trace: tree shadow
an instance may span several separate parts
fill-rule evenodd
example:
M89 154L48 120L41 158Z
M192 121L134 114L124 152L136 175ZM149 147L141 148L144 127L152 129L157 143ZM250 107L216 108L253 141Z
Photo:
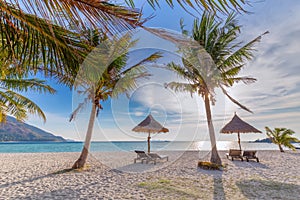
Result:
M54 175L52 174L47 174L45 175L36 177L23 180L13 182L2 184L1 183L0 188L4 188L13 186L15 185L28 183L41 179L46 178Z
M260 162L253 161L249 160L249 162L245 161L234 160L236 161L231 161L231 163L237 167L246 168L257 168L268 169L270 168L266 165Z
M213 199L216 200L223 199L221 200L226 200L226 198L223 184L222 173L220 174L222 175L214 174L213 173L214 188Z
M300 156L300 150L295 150L297 151L288 151L284 153L291 155L292 156Z
M264 180L259 180L253 179L251 180L240 181L236 183L236 184L239 188L243 194L243 195L249 199L282 199L291 200L298 199L300 196L300 185L294 184L284 183L272 181Z
M65 169L54 172L40 176L35 177L17 181L4 184L2 184L1 183L0 188L3 188L8 187L20 184L22 184L20 185L36 181L37 180L38 180L54 176L60 174L68 173L73 172L79 172L83 170L79 170L75 169L75 170L70 168L66 168L68 169Z
M197 171L202 173L213 177L213 189L214 187L213 194L213 198L214 200L218 200L223 199L221 200L226 200L225 190L224 189L223 180L222 175L223 177L223 171L221 170L215 170L201 169L197 169L199 170Z
M219 170L214 170L198 169L198 171L204 174L209 175L213 177L213 189L214 187L213 194L213 198L214 200L218 200L223 199L221 200L226 200L226 197L224 189L223 181L222 177L223 173L223 171Z

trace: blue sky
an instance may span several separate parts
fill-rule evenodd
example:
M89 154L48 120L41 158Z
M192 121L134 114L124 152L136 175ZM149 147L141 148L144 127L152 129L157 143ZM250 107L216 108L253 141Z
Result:
M217 102L213 109L213 116L217 140L236 140L236 135L223 135L218 133L221 127L229 121L235 112L243 119L265 133L264 127L286 127L295 131L298 138L300 137L300 127L299 123L300 115L300 65L299 61L300 51L300 26L300 2L291 0L282 1L278 0L268 0L253 4L249 10L254 14L238 16L239 23L243 25L241 36L242 41L249 41L268 30L269 34L263 37L262 41L258 44L255 59L247 64L242 74L249 75L258 79L256 83L249 85L238 84L229 90L230 94L251 109L254 115L240 109L217 91ZM159 60L156 66L148 68L153 75L149 80L140 82L139 86L131 95L129 99L123 96L103 104L104 109L100 114L96 123L93 140L146 140L146 135L142 133L133 133L131 129L151 112L156 119L170 129L170 133L154 135L152 139L161 140L209 140L202 99L196 96L192 97L188 94L180 94L164 88L162 84L178 79L176 75L157 67L165 64L169 61L180 60L178 55L165 51L164 54L165 58ZM76 107L78 98L77 93L72 91L49 80L51 85L57 89L57 95L39 95L31 93L26 94L31 98L43 109L48 119L45 124L39 119L33 116L29 118L28 123L35 125L52 133L67 138L78 140L82 140L87 127L87 122L89 115L88 109L79 115L75 122L67 122L72 110ZM148 21L146 25L150 27L161 27L175 31L180 31L179 22L183 17L187 30L191 30L193 17L177 7L173 10L162 3L161 9L155 11L141 0L137 6L144 5L143 10L146 16L154 14L154 18ZM146 33L142 33L137 36L143 35L142 46L132 50L131 59L138 58L142 53L151 51L151 47L161 51L168 49L170 44L152 38L148 40ZM242 134L242 140L254 140L258 138L265 138L265 134Z

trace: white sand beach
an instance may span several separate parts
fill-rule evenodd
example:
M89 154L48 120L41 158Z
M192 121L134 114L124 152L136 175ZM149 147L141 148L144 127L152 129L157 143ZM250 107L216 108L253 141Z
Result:
M169 155L169 162L150 164L132 163L136 153L121 152L93 153L88 162L88 169L81 171L69 171L64 169L70 168L80 153L42 153L10 154L0 154L0 177L1 181L0 188L0 199L300 199L300 150L282 153L275 151L258 151L259 163L254 161L246 162L226 160L224 151L220 152L223 162L227 167L222 171L217 171L197 169L197 161L210 158L207 152L169 152L163 152Z

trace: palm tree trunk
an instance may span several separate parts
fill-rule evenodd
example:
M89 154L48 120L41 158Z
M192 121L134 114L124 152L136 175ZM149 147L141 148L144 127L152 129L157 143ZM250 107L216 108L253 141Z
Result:
M81 154L78 160L73 164L72 169L78 169L84 167L85 164L87 159L90 147L92 134L93 130L94 123L96 116L96 106L97 105L93 104L92 109L90 115L89 123L88 125L88 129L86 135L84 146L82 150Z
M278 144L280 151L280 152L284 152L284 151L281 145L279 144Z
M213 125L211 113L210 102L209 98L208 93L206 93L204 98L205 104L206 114L208 126L210 139L211 143L212 150L211 151L211 162L214 163L221 165L222 163L220 158L218 154L216 143L214 127Z

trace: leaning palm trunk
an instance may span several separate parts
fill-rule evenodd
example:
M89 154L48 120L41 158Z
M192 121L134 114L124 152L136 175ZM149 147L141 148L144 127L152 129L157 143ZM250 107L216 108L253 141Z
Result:
M92 110L90 116L88 127L88 129L86 135L84 146L82 150L81 154L79 158L74 164L72 167L74 169L76 169L83 168L86 162L89 152L91 141L92 134L94 125L94 123L96 116L96 106L94 103L92 106Z
M208 93L206 93L204 99L205 103L205 107L207 120L209 131L210 138L211 144L211 162L214 163L221 165L222 163L220 158L218 154L216 143L215 133L213 124L212 119L211 113L210 104Z
M279 144L278 144L280 152L284 152L284 151L281 145Z

